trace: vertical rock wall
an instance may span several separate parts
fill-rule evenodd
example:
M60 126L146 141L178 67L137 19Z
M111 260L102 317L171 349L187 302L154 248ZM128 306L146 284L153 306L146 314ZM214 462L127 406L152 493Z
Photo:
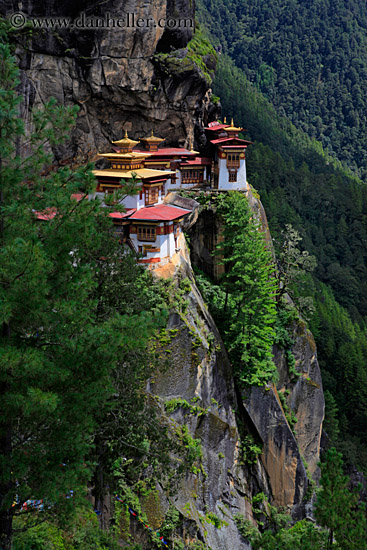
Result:
M262 461L269 480L270 492L275 504L288 507L295 517L302 517L304 513L304 501L311 479L318 480L319 475L318 464L320 456L320 445L322 426L324 415L324 399L320 371L314 339L302 320L297 320L290 329L293 342L291 351L295 359L295 372L291 372L288 366L285 350L274 348L274 360L278 368L279 378L277 384L262 388L253 388L242 396L244 406L263 443ZM219 267L212 254L221 232L221 221L214 208L201 211L196 224L190 229L191 257L194 264L213 278L217 278ZM262 205L248 185L247 196L251 207L262 226L267 241L271 247L271 237ZM297 421L294 427L290 426L289 417L292 413Z
M188 24L172 28L161 28L159 22L168 19L172 20L185 19L194 23L195 5L192 0L156 0L149 2L142 0L109 0L105 2L70 0L43 3L32 0L25 0L20 4L14 0L5 0L0 7L0 14L7 15L21 10L27 17L58 17L80 18L84 12L85 18L96 17L126 18L130 13L148 23L139 28L125 28L55 29L33 30L30 25L12 34L21 71L20 93L24 96L23 117L27 121L30 110L53 97L62 105L78 105L80 109L75 130L69 145L53 152L61 162L77 158L82 160L110 147L110 141L121 138L123 130L127 129L131 138L140 138L153 128L156 133L166 138L168 144L187 144L193 140L195 124L200 126L206 112L209 85L208 80L198 66L187 58L187 45L193 35L194 28ZM166 70L154 54L167 50L178 57L176 70Z

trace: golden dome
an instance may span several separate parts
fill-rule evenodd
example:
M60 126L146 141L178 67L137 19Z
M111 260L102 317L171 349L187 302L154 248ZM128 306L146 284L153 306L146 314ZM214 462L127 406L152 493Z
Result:
M122 148L132 148L140 142L138 141L132 140L129 138L128 137L127 130L125 130L125 135L123 139L116 141L112 141L112 143Z
M145 138L141 138L141 141L156 143L159 143L165 141L165 139L164 138L160 138L156 136L154 136L153 130L151 130L151 134L149 137Z

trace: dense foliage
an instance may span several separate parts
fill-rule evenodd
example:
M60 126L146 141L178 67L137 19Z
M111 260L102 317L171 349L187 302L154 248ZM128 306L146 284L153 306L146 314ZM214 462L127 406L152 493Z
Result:
M323 146L365 178L367 173L366 108L367 61L366 7L364 2L353 0L347 3L343 1L319 0L310 1L280 0L269 2L262 0L201 0L205 10L205 18L215 41L236 63L246 76L273 104L279 114L285 115L300 129L322 142Z
M218 285L213 285L201 276L197 277L205 299L212 310L230 355L237 381L241 385L263 385L273 376L275 369L271 352L274 339L274 327L276 316L275 298L276 290L276 282L273 274L274 268L270 251L266 247L264 236L253 217L245 196L238 191L217 196L215 207L223 220L223 234L216 251L224 270Z
M302 237L301 250L306 250L316 257L317 265L313 276L304 280L304 296L313 296L315 313L311 321L311 327L315 335L323 377L324 388L333 401L326 401L333 411L331 415L338 424L339 443L335 440L347 459L366 470L367 462L363 444L365 431L359 421L354 423L354 398L359 402L359 418L366 405L363 380L367 371L367 364L364 347L367 306L367 199L366 186L324 152L321 145L298 130L285 118L280 117L269 102L247 79L228 56L220 55L214 90L221 98L224 113L235 116L236 123L247 128L248 136L256 141L247 151L247 165L250 183L258 190L266 210L270 228L279 255L283 241L282 233L287 224L291 224ZM346 387L345 369L358 374L358 383ZM339 355L340 347L355 348L352 353ZM341 316L344 320L344 333L336 327ZM338 303L342 312L337 320L335 314ZM325 347L325 334L329 343Z
M0 542L3 549L11 548L14 516L20 516L22 529L47 518L67 519L83 500L95 463L102 465L97 443L102 439L99 422L106 422L102 440L113 456L107 437L120 449L124 445L125 457L130 457L132 445L149 451L144 420L150 421L143 389L150 365L147 350L149 339L161 323L161 302L147 274L137 267L135 258L125 252L114 235L112 223L98 201L88 201L88 194L96 188L90 166L73 171L66 167L59 169L53 166L49 146L54 147L67 137L76 112L59 107L52 101L40 112L33 112L34 132L25 139L23 125L18 116L17 73L7 45L1 44L0 79L0 326ZM119 407L131 401L135 406L124 418L130 424L113 424L111 418ZM41 519L36 507L22 506L30 499L43 501ZM24 158L19 154L25 151L30 155Z
M308 520L297 521L292 527L290 517L281 510L269 504L264 494L260 493L252 499L252 510L262 527L261 531L249 521L239 514L235 518L238 529L242 536L250 542L253 550L361 550L366 548L365 536L367 525L366 507L359 499L358 490L350 490L350 479L343 474L343 463L341 454L331 447L327 452L321 465L321 475L320 486L317 490L317 497L315 505L315 515L318 523L316 524Z

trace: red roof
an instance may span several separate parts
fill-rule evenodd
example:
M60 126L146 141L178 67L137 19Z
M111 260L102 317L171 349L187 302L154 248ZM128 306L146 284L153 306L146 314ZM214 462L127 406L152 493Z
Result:
M144 207L136 211L129 219L134 220L140 220L163 221L171 221L182 217L192 211L186 210L181 208L167 205L157 205L159 206L148 207Z
M48 207L43 211L34 211L34 213L37 219L47 221L51 220L55 217L57 212L56 208L52 207Z
M121 219L129 217L132 214L137 210L132 208L131 209L127 209L126 212L112 212L108 214L108 216L114 219Z
M223 138L219 138L211 141L212 144L218 144L227 142L231 141L235 141L241 143L239 144L248 145L252 143L252 142L238 138L234 137L225 137Z
M86 195L81 193L76 193L71 195L71 198L77 201L78 202L82 200Z
M226 124L222 124L215 122L211 122L213 123L209 123L208 127L205 128L205 130L207 130L214 131L223 129L228 127L230 125Z
M168 156L181 155L186 155L184 156L196 154L184 148L168 148L164 147L159 149L155 151L147 151L146 149L138 147L134 147L133 151L138 152L145 152L150 153L148 154L152 156L148 158L150 158L156 156L162 156L166 155Z
M182 166L193 165L211 165L211 159L202 157L199 157L199 158L192 160L188 160L181 163Z
M224 143L223 148L223 149L227 150L228 149L242 149L247 146L242 144L234 145L225 145Z

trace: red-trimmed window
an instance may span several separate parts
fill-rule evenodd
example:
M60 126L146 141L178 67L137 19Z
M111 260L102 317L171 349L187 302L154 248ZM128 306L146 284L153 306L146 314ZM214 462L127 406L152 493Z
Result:
M237 153L229 153L227 156L227 168L237 168L237 170L240 166L240 155Z
M146 188L145 193L145 204L148 205L154 204L158 202L158 196L159 198L158 191L158 187L153 187L151 188Z

